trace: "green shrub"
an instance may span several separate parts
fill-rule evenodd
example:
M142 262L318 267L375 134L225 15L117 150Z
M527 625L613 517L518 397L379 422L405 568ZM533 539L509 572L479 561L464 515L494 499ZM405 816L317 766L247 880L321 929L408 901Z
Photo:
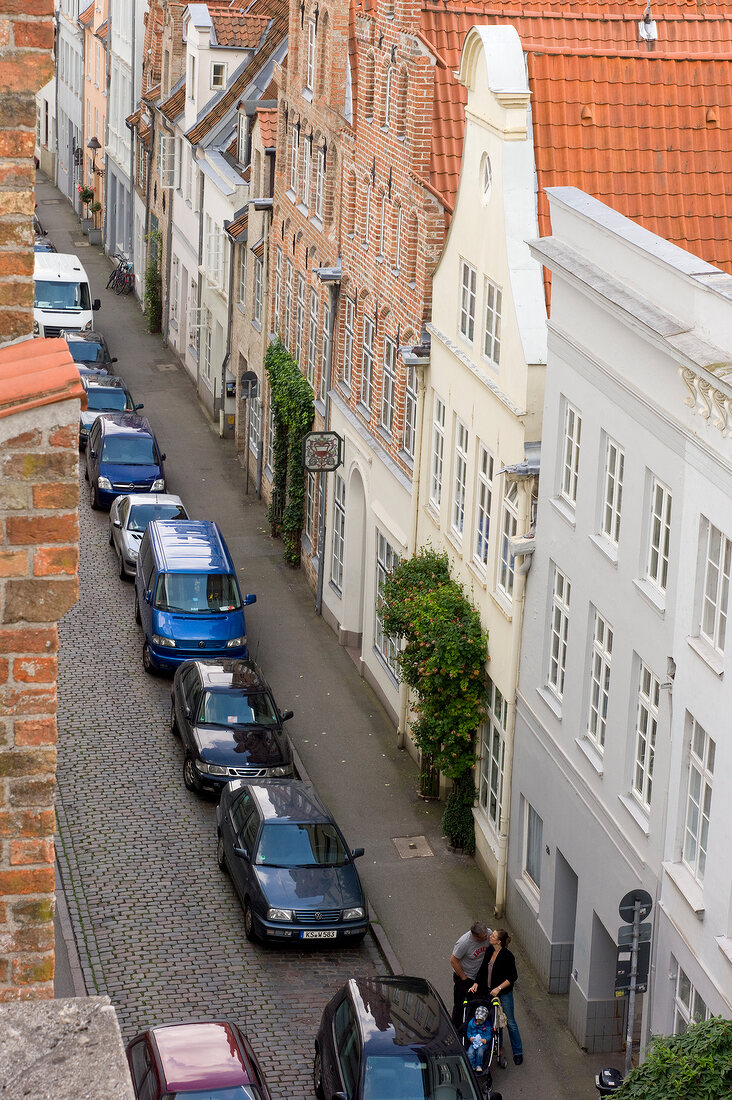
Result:
M269 512L269 520L273 535L282 534L285 560L295 568L300 562L300 539L304 521L305 473L302 461L302 443L312 424L314 415L314 394L298 365L278 338L267 350L265 365L270 381L270 398L275 425L273 494Z

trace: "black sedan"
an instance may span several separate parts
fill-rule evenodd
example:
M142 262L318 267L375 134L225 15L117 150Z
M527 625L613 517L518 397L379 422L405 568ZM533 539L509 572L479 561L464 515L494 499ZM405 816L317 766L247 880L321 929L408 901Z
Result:
M271 780L261 783L230 782L224 790L217 808L217 860L221 869L229 872L244 909L245 935L251 940L279 941L340 940L356 944L362 940L368 928L367 902L353 861L364 853L362 848L350 851L334 820L311 786L301 781Z
M315 1093L321 1100L377 1100L479 1100L482 1092L444 1004L431 984L421 977L376 977L348 980L324 1009L316 1041L313 1073ZM488 1095L499 1100L486 1081Z
M282 724L294 716L291 710L280 712L269 686L257 665L252 660L234 659L186 661L176 669L171 695L170 730L182 739L185 750L183 775L186 788L200 794L206 792L218 795L224 786L233 779L261 779L291 777L294 773L292 747Z

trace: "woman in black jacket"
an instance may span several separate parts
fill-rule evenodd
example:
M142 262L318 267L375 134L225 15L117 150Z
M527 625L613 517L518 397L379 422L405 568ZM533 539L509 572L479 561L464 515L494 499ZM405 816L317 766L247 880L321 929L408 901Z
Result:
M522 1041L514 1014L513 988L517 980L517 973L514 955L508 948L510 937L504 929L495 929L488 938L493 952L486 952L477 977L480 992L486 992L492 997L498 997L506 1017L508 1032L515 1064L520 1065L523 1061Z

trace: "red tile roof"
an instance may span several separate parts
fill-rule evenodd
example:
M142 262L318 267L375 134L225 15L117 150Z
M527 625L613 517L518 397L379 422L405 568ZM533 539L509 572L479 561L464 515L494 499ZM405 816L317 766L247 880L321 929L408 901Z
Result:
M186 83L185 80L177 91L162 102L159 109L164 116L171 121L177 118L183 112L185 105Z
M248 208L241 216L230 223L227 228L228 235L235 241L242 238L246 239L248 228Z
M444 0L444 6L423 8L420 34L437 55L430 182L451 210L456 194L462 149L467 91L455 79L464 37L471 26L511 22L515 25L527 58L539 196L539 233L551 232L544 187L570 184L581 188L656 233L728 270L732 270L732 200L724 166L732 135L732 23L727 2L710 0L702 7L680 0L654 0L652 10L659 38L651 45L640 40L637 27L645 9L642 2L631 12L627 0L584 0L580 6L561 0L533 0L528 11L513 3L466 3Z
M78 397L86 408L86 395L81 383L80 376L72 358L65 340L45 338L24 341L0 349L0 417Z
M277 109L272 108L268 109L258 109L257 114L262 145L264 149L268 149L275 148L277 135L277 122L278 114Z
M269 20L269 15L248 13L231 7L227 4L216 4L209 2L207 6L213 23L217 44L221 46L256 49L267 27Z
M90 26L93 20L95 5L95 0L92 0L92 2L79 16L79 21L81 25L86 27Z

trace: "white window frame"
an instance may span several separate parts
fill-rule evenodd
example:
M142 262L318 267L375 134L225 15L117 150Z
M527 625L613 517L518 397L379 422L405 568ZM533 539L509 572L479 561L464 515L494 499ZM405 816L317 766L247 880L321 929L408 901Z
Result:
M543 849L543 819L529 802L524 800L524 821L522 855L522 875L523 879L536 897L540 897L541 883L541 869Z
M417 378L416 369L413 363L406 363L405 368L405 392L403 449L406 455L413 459L415 454L417 402Z
M480 754L479 803L496 832L500 831L504 778L505 753L508 716L508 701L488 675L485 680L487 689L485 719L480 728Z
M385 431L391 434L393 426L396 372L396 341L391 337L385 336L384 341L383 354L382 393L380 425Z
M304 535L312 546L313 540L315 505L315 473L309 470L305 472L304 516Z
M560 477L559 494L573 510L576 506L581 442L581 435L582 417L577 408L569 402L565 400L563 414L564 427L563 436L562 463Z
M477 270L465 260L460 260L460 300L458 326L459 333L467 342L472 344L474 340L477 284Z
M305 89L312 93L314 88L316 65L316 21L312 18L308 20L306 62L305 85Z
M311 287L310 291L309 314L308 343L306 370L307 380L313 390L315 390L315 381L317 357L317 347L319 303L317 291Z
M201 314L202 321L200 335L201 361L201 373L206 380L210 382L211 374L212 329L212 319L210 311L207 307L203 307Z
M325 162L326 150L324 145L317 147L316 156L315 185L314 202L314 214L322 223L323 215L324 187L325 175Z
M344 348L342 378L345 384L350 388L352 381L353 353L354 348L356 308L355 301L347 297L345 301L344 314Z
M701 609L699 625L699 634L708 644L720 654L724 654L726 635L730 582L730 573L732 569L732 542L717 528L707 520L703 518L702 529L702 550L703 572L701 596Z
M391 104L392 70L392 65L388 65L386 73L384 97L383 117L383 126L386 131L389 127L389 120Z
M293 281L294 273L292 261L287 260L286 265L285 300L285 326L284 324L285 336L284 343L289 351L291 337L293 294Z
M275 255L275 272L274 295L274 331L279 332L282 298L282 269L283 257L281 247L277 245Z
M501 334L502 290L494 283L486 277L484 285L484 327L482 352L484 357L497 367L500 365Z
M345 541L345 518L346 496L345 480L336 472L334 479L333 535L331 557L330 581L341 593L344 579Z
M330 321L331 307L330 300L326 299L323 305L322 319L321 352L321 362L319 396L321 401L325 402L327 384L331 342Z
M603 535L614 546L618 545L621 525L623 482L625 457L623 448L613 439L607 435L605 442L604 486L602 510L600 528Z
M429 504L438 514L441 506L443 468L446 406L438 395L433 393L433 416L431 448L430 477Z
M383 259L385 251L385 238L386 216L386 193L382 191L381 200L379 239L378 257Z
M398 669L397 662L398 644L395 638L385 633L381 616L382 596L383 585L386 578L400 561L399 555L389 543L385 536L377 529L376 534L376 590L375 613L374 644L376 651L394 678L398 683Z
M274 467L274 446L275 428L274 411L270 397L267 413L267 437L266 466L271 472Z
M244 244L240 249L238 280L238 303L243 310L246 309L247 287L247 248Z
M249 164L248 148L249 126L249 121L245 111L240 110L237 121L237 155L239 163L245 166Z
M607 724L607 714L609 703L612 650L614 634L612 628L605 618L595 609L593 614L592 633L590 645L589 696L586 735L600 753L604 752Z
M658 726L660 695L660 682L649 667L641 660L639 665L633 770L631 793L646 814L650 812L655 758L655 750Z
M223 62L217 62L211 61L211 82L210 86L212 90L219 90L226 87L227 73L227 64Z
M393 270L397 273L400 269L401 232L402 228L402 212L401 203L397 208L395 231L394 256L394 265Z
M177 322L179 310L180 282L180 259L176 254L172 260L172 282L170 306L170 310L171 318Z
M560 703L563 698L566 672L571 591L571 583L567 576L554 564L549 630L549 646L546 687Z
M364 247L368 249L369 245L371 212L371 192L372 188L370 183L367 183L364 222Z
M666 592L668 576L672 506L672 494L669 488L652 474L651 482L650 520L648 554L646 566L646 579L662 593Z
M362 345L361 384L360 401L370 412L373 395L374 340L375 336L375 322L369 315L364 315Z
M674 1014L673 1035L679 1035L685 1033L691 1025L710 1019L711 1011L699 994L684 971L677 963L677 970L674 991Z
M296 307L295 330L295 340L293 356L298 363L301 364L303 346L305 313L305 277L299 272L297 279L297 292Z
M468 461L469 435L468 427L456 416L455 421L453 448L453 474L451 518L451 529L454 535L458 540L462 540L464 527Z
M253 315L253 320L257 325L261 327L263 307L263 259L255 256L254 275L254 292Z
M299 159L300 131L299 126L293 124L292 128L290 156L291 154L290 175L290 189L296 198L298 193L299 171Z
M311 139L306 137L304 144L303 155L303 169L301 195L301 202L309 211L310 197L311 173L312 159L312 143Z
M516 537L518 531L519 513L519 492L517 480L505 481L501 512L501 521L500 542L497 579L497 588L508 601L512 601L515 578L515 557L513 553L511 540Z
M247 402L249 429L249 449L256 457L258 450L261 439L261 416L262 406L259 397L250 397Z
M478 441L478 459L476 467L476 490L474 542L473 561L482 573L486 573L488 563L493 490L494 457L482 442Z
M687 789L682 861L699 883L703 885L706 863L713 783L713 777L716 745L712 738L691 715L687 715L690 731L689 758L689 775Z

